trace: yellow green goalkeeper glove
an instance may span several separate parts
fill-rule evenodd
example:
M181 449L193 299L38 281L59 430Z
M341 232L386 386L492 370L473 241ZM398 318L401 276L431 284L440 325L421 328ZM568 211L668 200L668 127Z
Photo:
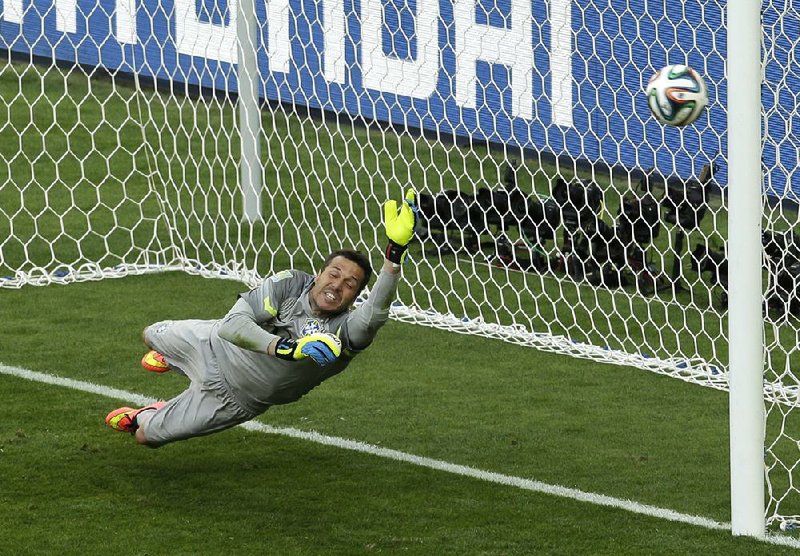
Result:
M413 237L416 218L417 208L415 204L416 196L414 189L409 189L398 212L396 200L389 200L384 205L384 221L387 237L389 241L385 253L386 259L396 264L401 264L404 258L407 247Z
M341 353L341 342L337 336L329 333L315 333L303 337L297 340L289 339L282 339L278 341L275 350L275 356L282 359L294 361L310 357L320 366L324 366L336 361Z

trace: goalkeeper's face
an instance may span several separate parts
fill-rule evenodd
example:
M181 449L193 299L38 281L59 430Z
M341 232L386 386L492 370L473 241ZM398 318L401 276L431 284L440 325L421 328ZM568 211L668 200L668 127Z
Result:
M364 270L356 263L342 256L337 256L316 276L314 285L310 291L309 298L312 309L321 314L335 314L347 310L353 303L360 289L365 276Z

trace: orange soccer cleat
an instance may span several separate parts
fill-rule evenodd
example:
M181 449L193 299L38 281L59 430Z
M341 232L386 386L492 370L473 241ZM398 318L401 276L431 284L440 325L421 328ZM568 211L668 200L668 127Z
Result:
M171 368L164 358L164 356L155 350L152 350L145 354L141 361L142 367L151 372L162 373L169 371Z
M164 406L165 402L161 401L136 409L128 407L121 407L110 412L105 419L105 423L113 429L121 432L134 433L138 428L136 421L138 414L146 410L158 410Z

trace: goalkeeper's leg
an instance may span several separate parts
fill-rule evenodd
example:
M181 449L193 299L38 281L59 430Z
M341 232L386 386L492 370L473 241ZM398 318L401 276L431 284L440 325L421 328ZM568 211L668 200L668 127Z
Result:
M137 412L134 432L136 443L155 448L172 442L210 434L224 430L252 419L256 416L242 409L233 399L215 374L211 374L201 383L192 383L187 390L151 411Z
M171 368L164 358L162 354L154 350L151 350L145 354L141 361L142 368L152 372L161 373L168 372Z
M106 416L105 421L107 425L113 429L121 432L125 432L133 434L138 430L139 425L137 419L143 412L152 411L156 411L164 406L166 402L157 402L138 409L127 407L123 407L113 410Z
M186 376L192 380L198 379L197 369L204 367L207 354L203 352L202 346L206 343L213 322L196 320L169 320L155 323L145 328L142 335L144 343L151 349L143 358L141 362L142 366L149 371L160 373L172 370Z

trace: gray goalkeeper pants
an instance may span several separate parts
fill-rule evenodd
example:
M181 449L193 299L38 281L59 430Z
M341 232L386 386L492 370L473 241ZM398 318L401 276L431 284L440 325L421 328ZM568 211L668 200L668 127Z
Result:
M241 408L230 394L220 375L215 358L210 348L208 333L211 327L209 321L191 320L157 322L144 330L145 341L154 349L162 354L173 370L188 377L191 383L184 392L166 402L165 406L158 410L142 412L137 418L138 425L143 428L145 438L150 446L160 446L175 441L209 434L223 430L252 419L255 415Z

